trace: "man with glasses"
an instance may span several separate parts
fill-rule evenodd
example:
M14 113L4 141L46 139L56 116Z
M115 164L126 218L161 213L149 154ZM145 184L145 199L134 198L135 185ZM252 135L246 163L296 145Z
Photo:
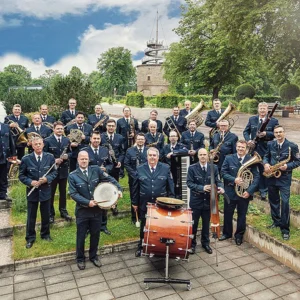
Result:
M93 130L98 132L101 134L104 132L106 132L106 124L109 118L108 115L103 114L103 109L101 105L100 104L96 104L98 105L95 105L95 114L88 115L88 119L87 123L91 125L93 128ZM101 121L102 119L103 121L100 125L95 128L95 125L99 122Z

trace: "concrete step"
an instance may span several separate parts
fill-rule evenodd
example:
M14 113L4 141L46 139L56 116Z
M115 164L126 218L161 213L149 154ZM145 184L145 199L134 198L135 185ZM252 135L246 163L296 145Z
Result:
M0 200L0 210L3 209L5 209L9 207L8 202L5 200Z
M2 237L4 238L0 238L1 251L0 260L0 273L2 273L12 271L14 270L14 261L12 258L12 238L10 237Z
M10 209L6 208L8 209L1 209L0 212L0 238L4 237L8 237L13 235L13 228L10 224Z

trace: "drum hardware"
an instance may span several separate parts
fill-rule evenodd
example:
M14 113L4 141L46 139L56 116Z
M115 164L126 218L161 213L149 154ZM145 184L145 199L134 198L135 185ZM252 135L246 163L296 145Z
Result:
M158 217L152 217L148 215L146 215L146 218L154 219L158 219Z
M152 230L144 229L144 232L150 232L157 233L157 231L156 230Z
M155 246L157 245L153 244L142 243L142 246L157 247Z
M183 220L179 222L184 223L190 224L188 223L193 224L194 224L194 221L185 221Z
M192 240L194 237L193 233L192 235L190 235L178 234L182 237L190 237Z

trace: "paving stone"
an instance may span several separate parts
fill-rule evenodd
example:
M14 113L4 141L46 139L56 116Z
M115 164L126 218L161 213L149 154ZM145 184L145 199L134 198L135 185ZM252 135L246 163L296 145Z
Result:
M222 248L220 248L218 249L220 253L224 254L229 253L235 252L237 250L237 246L233 245L230 245L230 246Z
M13 286L12 284L10 285L0 287L0 294L1 296L7 294L13 293Z
M186 264L182 264L182 267L187 270L196 269L194 268L199 268L207 266L206 262L203 262L205 261L198 259L200 260L198 260L191 262L190 262Z
M48 300L48 297L46 296L41 296L39 297L33 298L30 300ZM73 299L71 300L76 300L74 299Z
M138 283L136 283L134 284L128 285L126 286L113 289L112 288L112 292L116 298L117 298L133 294L143 291Z
M280 275L276 275L276 276L269 277L261 280L259 281L267 287L270 288L275 286L280 285L288 281L287 280L287 279Z
M288 266L281 265L277 265L270 268L275 272L279 274L282 274L287 273L291 271L290 268L286 267Z
M238 288L244 295L248 295L259 292L260 291L265 290L266 288L264 285L257 281L244 285L238 287Z
M278 296L282 296L290 294L295 292L299 290L299 289L296 285L291 282L288 282L286 283L272 287L271 290L277 294Z
M228 279L227 280L234 277L246 274L246 272L239 267L238 267L218 272L220 275L224 277L224 279Z
M254 263L242 266L241 267L245 272L250 273L252 272L261 270L266 268L266 266L260 262L256 262Z
M174 294L172 295L171 295L160 298L160 300L182 300L182 299L178 294Z
M250 256L247 257L242 257L235 259L231 260L238 266L246 265L248 264L252 264L258 261L254 258Z
M46 285L50 285L62 282L69 281L74 279L74 277L72 273L64 273L66 274L57 275L49 277L46 277L45 280Z
M70 265L66 265L66 266L57 267L43 270L44 276L44 277L48 277L57 275L61 275L62 274L71 272L71 268Z
M101 272L103 273L112 271L117 270L123 269L127 268L126 264L122 261L121 262L113 263L114 264L103 265L101 268Z
M100 274L101 274L101 270L98 268L92 267L94 268L90 268L83 270L79 270L76 266L76 271L73 272L73 275L75 279L86 277L93 276Z
M212 256L211 256L207 258L205 258L204 262L208 265L216 265L216 256L214 255ZM218 253L218 263L225 262L229 260L225 255L220 254L220 256Z
M36 272L32 272L24 274L19 274L14 277L14 281L15 285L17 283L28 281L39 279L43 278L43 274L42 271L38 271Z
M211 294L213 294L233 288L233 287L228 281L224 280L222 281L216 282L209 285L205 286L205 289Z
M278 265L281 263L272 258L269 259L263 260L262 262L265 266L269 267L273 267Z
M210 274L214 274L215 272L216 271L212 268L213 267L207 266L202 268L196 269L191 270L188 272L196 278L203 276L205 276Z
M14 294L7 294L5 295L1 295L1 300L14 300Z
M238 249L236 251L228 253L225 254L226 257L231 260L247 256L248 255L244 252Z
M148 298L145 294L144 292L139 292L141 293L138 293L130 295L123 297L117 299L122 300L130 300L134 299L135 300L148 300ZM181 299L180 297L179 299Z
M103 267L104 265L113 264L118 262L122 262L123 261L121 257L116 255L105 255L100 258L100 259L102 263Z
M256 253L252 255L253 257L259 261L263 261L267 259L271 258L271 256L263 252L259 252L261 253Z
M0 287L9 285L13 284L13 276L7 276L9 277L1 278L0 279Z
M148 258L138 257L140 258L135 258L126 260L124 261L126 265L126 266L130 267L134 266L141 265L149 263L149 259Z
M268 289L266 290L264 290L247 296L249 299L254 300L262 299L265 300L270 300L278 298L278 296L270 290Z
M237 287L251 283L256 281L255 278L254 278L248 274L244 274L233 278L229 278L228 280L233 286Z
M219 266L213 265L212 264L212 268L213 268L218 272L225 270L226 270L234 268L238 267L237 266L237 265L231 261L225 261L227 262L222 262L217 265Z
M144 280L144 278L160 278L162 277L161 272L160 274L157 270L153 270L151 271L145 272L134 275L135 278L137 282L143 282Z
M169 285L166 285L155 288L153 283L153 285L150 286L150 289L145 291L145 293L150 300L155 299L160 299L163 297L174 294L175 292L173 288Z
M300 298L300 291L293 293L282 297L282 299L287 300L299 300Z
M77 286L75 280L71 280L71 281L57 283L52 285L49 285L45 288L47 288L47 293L49 294L56 293L64 291L71 290L78 287Z
M34 280L32 281L19 283L14 285L14 292L18 292L26 290L34 289L35 288L44 287L45 285L44 279L37 279L39 280Z
M192 289L191 291L187 291L181 292L179 293L180 297L184 300L191 300L198 299L202 297L205 297L206 300L206 296L210 295L209 294L206 290L206 289L202 287L194 288L192 284Z
M121 287L127 285L134 284L132 283L137 283L136 279L132 276L127 276L125 277L119 278L118 280L114 280L114 279L107 282L111 290L112 289L117 288L117 287Z
M24 291L19 292L14 294L15 298L15 300L21 300L32 299L36 297L46 295L46 291L45 287L39 287L41 288L32 289Z
M48 299L51 300L68 300L73 299L79 297L80 299L80 296L77 288L72 290L62 291L63 292L56 293L49 295L48 294Z
M109 288L106 282L101 282L97 283L93 283L92 285L90 285L79 287L79 291L82 297L83 296L98 293L103 292L101 291L109 290Z
M119 278L132 275L129 269L120 269L122 270L118 270L110 272L104 273L103 275L106 280L118 279Z
M77 278L76 281L78 287L89 286L87 285L97 284L101 282L104 282L105 280L104 276L102 274L98 274L96 275L87 277Z
M218 300L230 300L237 299L243 297L243 295L238 289L234 288L214 294L213 297Z
M288 272L281 275L290 280L300 279L300 275L292 271Z
M101 292L94 294L87 295L82 297L82 300L110 300L115 299L115 298L111 292L112 291L104 291L102 292Z
M181 265L176 265L169 267L169 271L170 277L175 276L177 276L175 275L181 272L185 272L187 270ZM162 274L165 275L165 265L164 268L162 270Z
M136 274L145 272L153 270L157 270L156 269L152 264L145 264L143 265L131 267L128 269L132 272L131 273L135 275Z
M197 280L201 285L205 286L210 284L213 283L224 280L224 278L220 275L216 273L212 273L214 274L208 274L208 275L197 278Z
M262 278L270 277L276 275L276 273L272 270L269 268L267 268L265 269L253 272L250 273L250 275L259 280L264 279Z

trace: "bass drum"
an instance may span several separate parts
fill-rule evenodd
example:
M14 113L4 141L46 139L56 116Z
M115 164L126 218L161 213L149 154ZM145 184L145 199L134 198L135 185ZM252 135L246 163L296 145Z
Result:
M184 209L182 208L177 210L167 209L148 202L147 209L146 222L144 232L143 255L150 256L150 257L155 256L165 257L166 253L166 244L160 241L163 239L169 239L175 242L169 246L169 258L175 258L188 259L193 236L192 233L192 211L189 209Z
M104 183L101 183L95 188L93 196L95 201L97 201L98 205L101 209L109 209L118 202L119 192L116 186L111 183L107 182Z

